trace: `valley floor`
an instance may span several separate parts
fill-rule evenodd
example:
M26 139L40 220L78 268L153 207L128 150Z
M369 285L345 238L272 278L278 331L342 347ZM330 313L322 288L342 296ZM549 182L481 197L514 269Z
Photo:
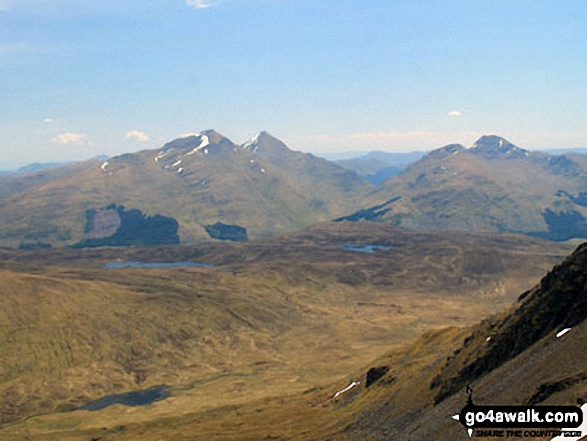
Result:
M6 398L0 406L2 440L176 440L343 439L353 439L353 421L366 400L380 399L386 391L376 388L369 391L369 398L353 398L363 390L367 369L380 365L402 366L402 378L424 371L427 364L460 344L466 326L506 309L573 248L523 236L417 233L375 224L323 224L297 234L244 244L203 244L198 246L83 250L0 251L0 277L3 295L0 299L0 352L9 355L0 361L0 392ZM73 409L104 396L163 385L169 386L170 397L145 406L131 407L116 405L94 412ZM106 263L116 261L179 262L194 261L216 265L210 268L103 269ZM345 244L381 246L371 254L350 249ZM354 382L362 383L333 399L333 395ZM427 332L452 326L438 335ZM415 341L423 351L413 355Z

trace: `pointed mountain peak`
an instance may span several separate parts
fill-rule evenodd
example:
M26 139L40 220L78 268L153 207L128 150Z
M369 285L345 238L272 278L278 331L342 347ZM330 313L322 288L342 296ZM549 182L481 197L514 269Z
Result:
M242 149L247 149L251 151L256 151L258 147L258 143L259 139L264 132L260 132L248 141L242 145Z
M473 144L472 148L477 148L489 150L489 149L494 150L498 149L517 148L517 147L504 138L496 135L485 135L480 138Z
M210 144L219 144L224 142L225 141L231 142L227 137L219 133L214 130L210 129L211 130L206 130L200 133L202 134L200 135L207 136Z
M516 146L504 138L496 135L485 135L478 139L473 145L470 150L473 153L484 157L487 159L495 159L499 158L506 159L514 159L529 156L529 152Z
M271 149L274 150L289 150L289 148L281 141L271 135L265 131L261 131L253 138L242 145L242 149L247 149L251 151L256 151L260 149L265 150Z
M275 141L277 142L281 142L266 131L262 131L258 133L257 137L258 141L269 142Z
M232 148L234 145L227 137L213 130L206 130L201 132L189 132L182 134L176 139L164 145L161 151L176 151L179 153L190 151L194 152L205 147L218 147L223 146Z

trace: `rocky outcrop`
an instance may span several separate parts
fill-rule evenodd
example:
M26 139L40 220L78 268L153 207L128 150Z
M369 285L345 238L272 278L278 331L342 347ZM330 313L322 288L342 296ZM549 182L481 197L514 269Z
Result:
M385 375L390 370L390 366L382 366L378 367L374 367L370 369L367 373L366 378L366 385L367 389L369 387L375 382Z

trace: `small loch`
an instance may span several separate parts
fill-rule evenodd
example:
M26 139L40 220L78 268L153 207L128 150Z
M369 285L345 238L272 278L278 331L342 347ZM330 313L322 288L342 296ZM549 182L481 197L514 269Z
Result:
M385 245L380 245L376 244L372 245L345 244L344 244L340 244L339 246L349 251L366 253L369 254L374 254L378 250L386 251L392 247Z
M78 410L97 411L108 407L117 404L134 407L147 405L168 398L170 395L168 386L157 386L150 389L130 392L122 394L108 395L79 407Z

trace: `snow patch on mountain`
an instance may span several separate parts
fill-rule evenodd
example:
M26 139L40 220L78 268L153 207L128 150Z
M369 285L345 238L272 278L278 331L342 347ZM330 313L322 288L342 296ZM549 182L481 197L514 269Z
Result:
M262 133L258 133L255 137L245 143L242 147L243 149L247 149L253 152L257 151L258 147L258 141L261 134Z
M350 385L343 389L335 393L333 397L332 398L334 399L341 395L345 393L356 386L360 385L360 382L355 382L353 381Z
M202 135L201 138L201 142L198 146L188 153L186 154L188 155L192 155L196 153L206 147L210 145L209 138L208 136L204 135Z

